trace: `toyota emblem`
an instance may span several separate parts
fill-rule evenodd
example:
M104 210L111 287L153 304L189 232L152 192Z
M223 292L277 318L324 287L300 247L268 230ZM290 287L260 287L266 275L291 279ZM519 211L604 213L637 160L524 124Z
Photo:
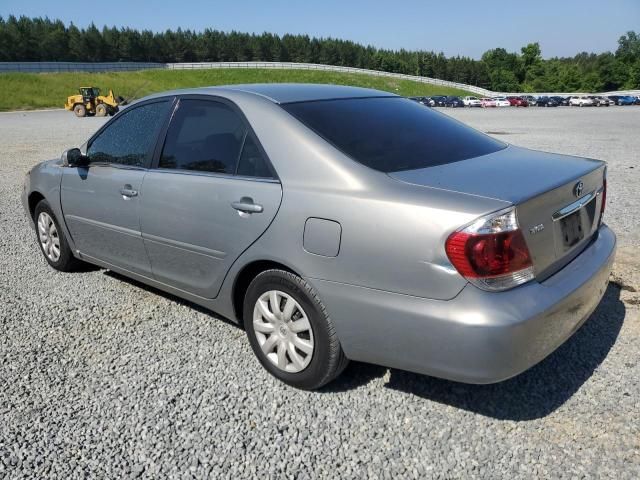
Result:
M582 193L584 185L582 181L578 181L574 187L573 192L575 196L576 197L580 197Z

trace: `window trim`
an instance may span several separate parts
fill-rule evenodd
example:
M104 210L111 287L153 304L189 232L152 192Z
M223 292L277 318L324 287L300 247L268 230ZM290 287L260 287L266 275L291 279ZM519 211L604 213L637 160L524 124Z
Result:
M158 97L151 99L138 102L120 111L94 133L85 143L83 147L83 153L88 155L88 150L93 142L108 128L116 121L128 113L133 111L138 108L151 104L164 102L169 103L169 108L167 113L154 133L155 138L143 165L139 166L129 165L113 162L99 162L89 163L88 167L106 166L116 168L136 170L145 170L149 169L153 159L157 145L159 134L163 131L163 127L167 120L169 114L173 112L176 99L172 94L168 96Z
M241 144L233 175L237 176L238 169L240 164L240 161L242 158L247 137L250 133L248 129L249 128L247 128L244 133Z
M270 159L247 118L237 104L227 98L216 95L196 94L184 94L175 96L174 104L158 137L151 162L148 168L156 172L169 173L177 173L189 175L210 176L221 178L255 181L270 183L281 183L278 175ZM179 105L181 100L199 100L224 104L237 114L244 125L246 129L238 155L235 168L234 173L227 173L211 172L173 168L163 168L159 167L159 162L166 140L167 134L173 120L174 115ZM248 134L251 134L273 177L258 177L237 175L237 171L244 147L244 146Z

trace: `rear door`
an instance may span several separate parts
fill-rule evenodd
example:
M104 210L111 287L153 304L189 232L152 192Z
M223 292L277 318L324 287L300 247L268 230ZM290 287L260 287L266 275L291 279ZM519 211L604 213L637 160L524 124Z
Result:
M160 129L170 109L172 99L164 99L131 107L112 120L88 142L86 153L89 158L89 166L64 168L61 186L61 201L64 218L76 246L82 254L137 273L149 275L151 270L140 232L139 219L140 190Z
M258 239L272 221L279 207L282 195L281 186L265 154L245 118L234 104L210 98L182 98L172 116L161 151L157 155L155 165L144 178L140 208L141 231L156 279L190 293L207 298L215 298L229 268L242 252Z

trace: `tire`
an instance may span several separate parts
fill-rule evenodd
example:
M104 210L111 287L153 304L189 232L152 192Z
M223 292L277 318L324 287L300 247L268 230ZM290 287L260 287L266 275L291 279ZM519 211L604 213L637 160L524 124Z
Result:
M83 262L74 257L58 221L50 206L46 200L41 200L36 206L34 213L34 218L37 242L45 259L50 266L59 271L68 272L76 270ZM46 238L50 240L45 244L44 240ZM51 245L50 248L45 245Z
M74 112L76 116L81 118L86 116L87 112L87 111L84 105L80 104L76 104L73 109Z
M102 104L98 104L96 107L96 116L99 117L105 117L108 113L108 109L106 105Z
M262 272L253 279L246 292L243 307L243 322L250 343L254 353L264 368L275 377L287 384L300 389L311 390L317 389L335 379L344 369L348 363L338 339L332 322L323 304L311 286L297 275L283 270L273 269ZM299 323L298 329L294 330L291 325ZM286 319L288 309L290 320ZM265 308L269 316L264 316ZM272 325L268 318L274 319ZM304 350L297 348L304 345ZM280 355L281 348L284 353Z

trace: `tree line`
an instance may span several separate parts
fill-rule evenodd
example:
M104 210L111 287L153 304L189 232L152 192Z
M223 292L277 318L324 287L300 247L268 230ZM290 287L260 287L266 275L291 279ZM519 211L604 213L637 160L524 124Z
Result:
M617 51L598 54L583 52L572 57L543 59L539 43L528 44L518 52L509 52L502 47L489 50L478 60L462 56L447 57L442 53L424 50L413 51L380 49L346 40L286 34L281 36L269 33L253 34L206 29L200 32L179 29L160 32L103 26L101 30L93 24L86 28L79 28L72 23L67 26L60 20L10 16L6 19L0 16L0 61L62 61L107 62L129 61L162 62L274 61L328 64L431 77L484 87L496 91L595 91L640 88L640 35L630 31L619 37Z

